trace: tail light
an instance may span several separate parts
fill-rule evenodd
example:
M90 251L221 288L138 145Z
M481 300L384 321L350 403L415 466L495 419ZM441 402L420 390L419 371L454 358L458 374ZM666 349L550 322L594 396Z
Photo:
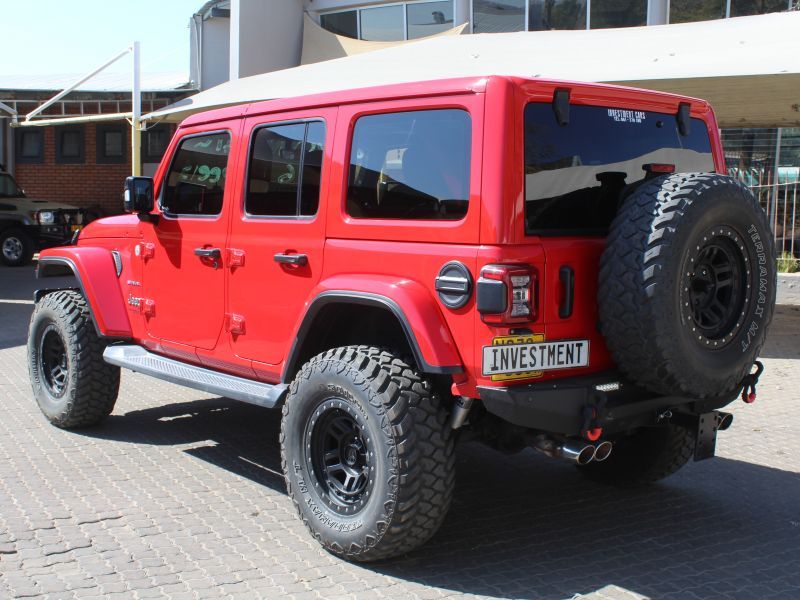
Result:
M497 325L530 322L536 320L538 309L537 295L538 287L538 275L535 269L526 265L486 265L482 270L477 285L477 308L484 322Z

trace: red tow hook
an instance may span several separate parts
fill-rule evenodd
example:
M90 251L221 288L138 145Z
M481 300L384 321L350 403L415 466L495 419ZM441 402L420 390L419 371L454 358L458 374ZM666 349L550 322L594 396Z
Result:
M595 427L584 432L584 437L588 440L593 442L598 440L602 435L603 431L601 427Z
M741 383L742 388L741 397L745 403L750 404L754 402L757 398L756 387L760 376L764 370L763 364L759 361L755 361L756 371L755 373L751 373L744 377Z

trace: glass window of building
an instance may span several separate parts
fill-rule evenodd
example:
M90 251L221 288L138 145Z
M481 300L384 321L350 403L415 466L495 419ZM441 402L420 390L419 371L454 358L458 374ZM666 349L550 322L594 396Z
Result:
M473 33L507 32L522 31L526 30L525 15L526 11L525 6L526 0L473 0L472 7Z
M530 0L529 7L528 29L532 31L545 30L562 30L585 29L587 19L586 10L587 0Z
M333 33L353 38L358 38L358 18L357 11L351 9L351 11L323 14L320 17L321 26L327 30Z
M403 5L392 5L363 9L360 12L361 26L361 39L372 41L399 41L405 39Z
M647 16L648 0L592 0L590 13L590 24L592 29L644 26L647 22Z
M445 31L454 27L453 1L449 0L444 1L422 2L407 5L407 16L408 40L433 35Z
M669 7L669 23L681 23L720 19L725 18L727 0L670 0Z
M733 17L755 15L784 11L790 6L788 0L730 0L730 16Z

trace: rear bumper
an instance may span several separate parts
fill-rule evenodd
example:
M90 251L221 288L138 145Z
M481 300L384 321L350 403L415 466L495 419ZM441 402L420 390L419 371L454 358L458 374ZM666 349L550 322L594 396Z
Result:
M515 425L568 436L580 435L588 429L600 427L606 435L656 423L663 419L665 411L699 415L725 406L736 397L701 401L689 398L657 395L637 387L622 380L618 373L610 372L597 375L506 387L478 387L479 395L487 411Z

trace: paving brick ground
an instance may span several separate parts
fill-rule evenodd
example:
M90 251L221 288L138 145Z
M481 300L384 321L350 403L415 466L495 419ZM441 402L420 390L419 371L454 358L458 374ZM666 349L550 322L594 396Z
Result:
M520 598L776 598L800 598L800 350L800 307L780 307L764 357L767 370L756 405L734 404L735 425L719 438L717 459L692 464L665 482L644 490L622 491L584 481L573 467L528 452L508 457L475 445L465 445L459 452L456 499L443 529L425 548L399 560L368 566L351 565L322 552L295 517L279 471L278 414L196 392L125 372L116 411L103 426L72 433L49 426L33 402L27 378L24 346L34 284L29 269L0 269L0 597L115 598L295 597L304 598L444 597L466 595Z

